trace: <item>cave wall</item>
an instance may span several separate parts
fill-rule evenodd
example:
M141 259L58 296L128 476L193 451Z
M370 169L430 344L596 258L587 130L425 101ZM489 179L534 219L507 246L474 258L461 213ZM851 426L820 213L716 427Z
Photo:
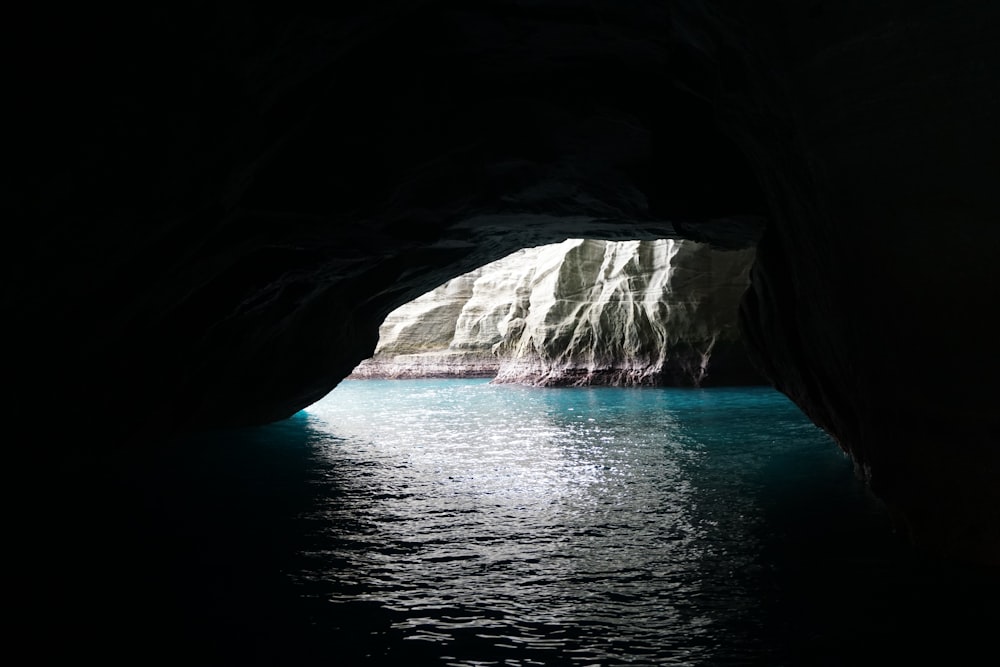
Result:
M805 20L810 29L789 30L781 49L787 95L803 170L795 175L773 161L762 177L773 196L769 230L760 244L752 289L743 305L743 324L770 377L852 455L862 475L895 516L902 532L918 543L931 543L951 554L967 553L992 562L1000 561L1000 455L993 379L1000 370L1000 360L980 309L1000 301L1000 274L988 258L1000 247L998 192L987 184L1000 176L1000 155L995 151L1000 95L989 74L1000 62L995 44L1000 26L1000 8L975 4L924 3L908 8L819 5L788 16Z
M326 393L374 348L379 323L389 311L435 285L520 248L572 238L630 239L687 238L736 249L761 240L741 323L765 374L836 438L915 541L957 556L1000 562L996 387L1000 361L987 320L1000 295L998 197L1000 6L992 2L738 2L727 0L632 3L492 0L471 6L441 1L267 7L239 4L59 8L20 7L7 22L4 65L12 111L0 205L9 224L3 306L9 339L9 417L47 426L31 462L60 462L89 447L80 430L102 433L99 442L142 443L193 429L279 420Z

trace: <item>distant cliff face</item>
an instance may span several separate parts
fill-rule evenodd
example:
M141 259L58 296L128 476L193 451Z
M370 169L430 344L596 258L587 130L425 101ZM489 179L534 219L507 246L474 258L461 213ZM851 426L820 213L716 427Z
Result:
M759 380L742 351L736 321L739 300L747 285L754 250L720 251L695 242L666 240L615 242L573 239L562 243L523 250L453 280L391 313L382 325L375 355L355 369L354 377L496 377L496 381L544 385L672 385L741 384Z

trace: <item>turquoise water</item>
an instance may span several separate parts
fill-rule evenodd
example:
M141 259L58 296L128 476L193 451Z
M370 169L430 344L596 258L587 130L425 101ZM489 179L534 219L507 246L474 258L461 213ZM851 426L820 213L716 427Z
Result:
M997 586L988 576L924 559L896 540L882 510L853 476L850 463L785 397L767 388L693 390L596 388L544 389L491 385L482 380L346 381L328 397L291 419L268 427L202 435L151 458L129 462L128 497L137 498L119 520L135 538L104 566L133 582L115 594L120 613L93 624L105 630L86 637L101 647L124 645L125 637L143 644L144 660L162 650L176 664L363 665L830 665L879 664L935 656L951 664L972 664L961 657L994 642Z
M361 600L391 612L397 652L419 644L422 655L439 654L444 663L471 664L478 660L558 660L565 664L711 664L766 651L758 585L768 569L760 551L782 528L768 524L765 488L771 476L783 476L799 502L812 502L815 483L863 508L863 492L850 476L850 465L826 437L774 391L759 389L697 391L661 389L541 389L491 385L480 381L348 383L307 411L309 422L328 436L318 451L331 468L365 471L346 480L318 515L328 526L328 548L317 554L313 579L331 583L330 603L349 609ZM322 565L331 552L338 559L333 569ZM385 653L372 643L370 654Z

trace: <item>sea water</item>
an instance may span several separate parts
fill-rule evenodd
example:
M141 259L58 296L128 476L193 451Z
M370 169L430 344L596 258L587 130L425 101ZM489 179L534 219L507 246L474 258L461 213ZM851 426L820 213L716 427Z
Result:
M657 388L532 388L489 384L483 380L345 381L327 397L287 421L270 426L197 436L145 464L143 521L152 521L143 547L162 576L135 594L136 609L150 608L149 640L172 636L186 664L447 665L843 665L882 663L934 655L958 665L966 653L994 643L997 586L987 574L933 561L898 541L880 504L855 477L849 459L783 395L769 388L683 389Z

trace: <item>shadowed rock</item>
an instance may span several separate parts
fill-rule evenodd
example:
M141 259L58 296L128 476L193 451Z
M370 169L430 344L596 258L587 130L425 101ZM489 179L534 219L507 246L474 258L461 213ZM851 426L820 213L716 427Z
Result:
M88 6L10 18L8 95L13 110L1 202L9 230L3 310L8 332L10 419L46 425L43 442L26 445L31 470L112 442L138 445L215 425L259 424L286 417L328 392L373 350L386 313L438 284L522 248L574 238L624 240L689 238L735 249L752 245L766 221L741 318L746 340L767 377L835 437L914 541L955 557L1000 563L999 357L988 318L1000 299L998 199L1000 4L986 0L955 3L630 2L430 2L214 7L137 5L113 16ZM74 401L50 410L62 395Z

